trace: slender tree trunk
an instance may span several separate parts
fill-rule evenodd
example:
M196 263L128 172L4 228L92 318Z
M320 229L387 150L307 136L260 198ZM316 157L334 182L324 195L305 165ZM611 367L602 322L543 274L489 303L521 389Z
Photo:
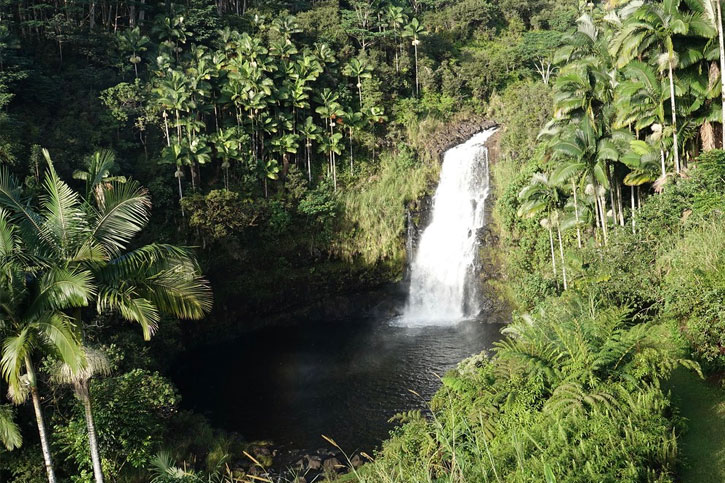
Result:
M572 182L573 193L575 212L575 216L577 228L577 236L578 248L581 249L582 247L581 235L580 222L578 210L578 204L576 183L573 177Z
M336 160L334 152L331 153L332 170L333 178L334 192L338 191L337 190L336 166Z
M634 193L635 191L635 187L631 185L630 189L631 195L631 211L632 231L633 235L636 234L636 226L635 213L636 209L635 204L635 197Z
M175 111L176 124L177 134L177 144L180 144L181 134L181 128L179 111L177 108Z
M722 108L722 143L721 147L725 150L725 42L723 36L722 10L720 0L716 0L717 15L720 59L721 88Z
M307 160L308 180L309 183L311 183L311 159L310 150L311 148L309 139L308 138L306 148Z
M612 209L613 229L615 229L617 224L617 214L616 193L613 176L611 171L609 161L606 164L606 173L610 186L609 192L610 202Z
M181 202L183 199L183 193L181 179L181 171L177 170L176 176L178 181L178 188L180 204L182 215L185 219L185 215L183 205Z
M565 265L563 247L560 226L557 220L557 230L559 246L561 265L562 263L562 268L563 282L564 290L568 289L566 270Z
M416 93L416 97L419 97L419 86L418 65L418 52L417 45L418 44L414 45L415 61L415 75Z
M598 191L599 186L596 182L594 185L595 191L595 198L600 218L604 245L606 246L608 241L607 226L606 203L603 195L599 196Z
M664 149L661 149L661 163L662 177L665 178L666 176L665 153L664 155Z
M672 61L670 61L668 70L669 74L669 80L670 88L672 117L673 137L673 149L675 167L675 171L678 175L680 172L679 149L678 145L677 122L675 91Z
M31 396L37 423L44 462L49 483L56 483L56 479L50 449L49 439L44 420L38 391L36 374L30 357L26 355L25 358L26 369L30 385Z
M361 79L359 75L357 77L357 85L359 96L359 101L360 109L362 109L363 103L362 97L362 93L361 86L362 88Z
M95 2L94 0L90 0L89 11L89 28L92 32L95 26Z
M550 226L548 228L550 242L550 246L552 261L552 266L553 274L556 281L557 278L557 274L555 258L555 253L553 239L553 234Z
M168 121L168 117L166 113L166 111L164 111L163 115L165 127L165 133L167 142L167 146L171 146L170 139L169 128Z
M621 183L617 182L615 180L617 188L617 197L619 216L620 226L624 227L625 225L624 217L623 212L623 203L622 198Z
M102 468L101 459L98 444L90 397L88 390L88 382L83 380L82 387L77 392L83 406L84 410L88 433L91 456L93 466L94 476L96 483L104 483L104 478Z
M354 174L354 167L353 148L352 129L350 129L349 131L349 135L350 155L350 170L351 174Z

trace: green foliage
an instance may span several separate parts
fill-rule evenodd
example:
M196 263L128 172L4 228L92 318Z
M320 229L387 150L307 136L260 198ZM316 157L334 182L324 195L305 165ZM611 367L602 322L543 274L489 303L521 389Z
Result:
M252 224L257 216L257 208L253 201L242 199L239 193L225 190L213 190L205 195L196 193L183 199L182 204L189 217L189 226L199 230L205 240L217 241L229 238L239 234L245 228Z
M404 234L406 205L420 198L426 191L436 170L436 166L416 160L409 151L403 150L397 155L387 155L381 158L379 168L370 172L354 187L342 195L343 214L340 221L341 228L334 243L334 251L345 259L352 260L359 257L366 262L371 263L377 260L399 260L404 257L403 238Z
M93 381L90 387L90 392L94 405L94 415L105 472L109 475L119 475L124 465L139 468L147 466L161 447L167 436L167 428L170 420L176 413L180 397L169 381L155 372L139 369L135 369L123 374ZM87 447L88 443L87 430L82 408L76 405L67 423L55 424L54 434L64 453L81 469L90 470L90 459Z
M427 420L416 413L402 417L404 425L393 433L371 464L365 466L359 481L524 481L554 479L564 481L652 480L670 481L677 451L672 422L668 419L669 403L657 383L678 364L678 355L661 336L662 326L631 325L624 310L597 306L585 297L549 298L544 309L534 316L520 319L505 330L510 337L498 344L493 357L477 356L463 363L443 378L443 386L431 403L432 419Z
M536 140L541 128L552 115L551 107L552 103L551 91L549 87L539 82L528 81L513 84L505 89L502 94L493 96L489 103L488 115L504 126L499 143L500 155L503 159L516 159L520 164L533 156L536 148Z
M684 330L699 356L710 362L715 362L718 367L725 367L725 357L722 350L725 345L725 308L722 303L725 298L725 225L717 222L717 218L709 218L689 230L687 234L672 247L670 251L658 260L659 269L665 272L663 292L667 316L673 318L684 325Z

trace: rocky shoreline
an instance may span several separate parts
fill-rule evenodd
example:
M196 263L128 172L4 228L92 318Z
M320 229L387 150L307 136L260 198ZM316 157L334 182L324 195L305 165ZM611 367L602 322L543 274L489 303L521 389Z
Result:
M262 478L275 482L280 481L298 483L308 483L333 479L334 476L344 474L359 467L370 458L367 454L363 452L347 455L339 450L322 448L314 450L305 450L276 448L270 443L263 442L251 444L246 452L248 458L243 462L232 472L242 477Z

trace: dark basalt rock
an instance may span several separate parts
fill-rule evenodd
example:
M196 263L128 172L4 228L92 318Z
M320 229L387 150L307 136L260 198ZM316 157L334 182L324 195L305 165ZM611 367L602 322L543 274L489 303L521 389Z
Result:
M434 154L435 158L442 162L442 155L449 149L464 142L476 134L487 129L497 126L497 123L486 119L482 117L473 116L468 119L448 124L434 135L431 142L430 152ZM491 144L491 137L487 145Z

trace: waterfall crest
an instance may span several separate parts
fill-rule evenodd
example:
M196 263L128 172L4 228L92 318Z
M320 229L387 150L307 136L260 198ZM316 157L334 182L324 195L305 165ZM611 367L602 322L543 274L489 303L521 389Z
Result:
M475 135L466 142L450 149L445 153L439 183L434 197L431 223L423 232L411 269L411 279L407 303L399 324L406 326L447 325L478 315L480 308L472 282L477 245L477 230L483 226L485 221L485 202L489 192L489 176L488 151L484 144L494 132L493 128Z

